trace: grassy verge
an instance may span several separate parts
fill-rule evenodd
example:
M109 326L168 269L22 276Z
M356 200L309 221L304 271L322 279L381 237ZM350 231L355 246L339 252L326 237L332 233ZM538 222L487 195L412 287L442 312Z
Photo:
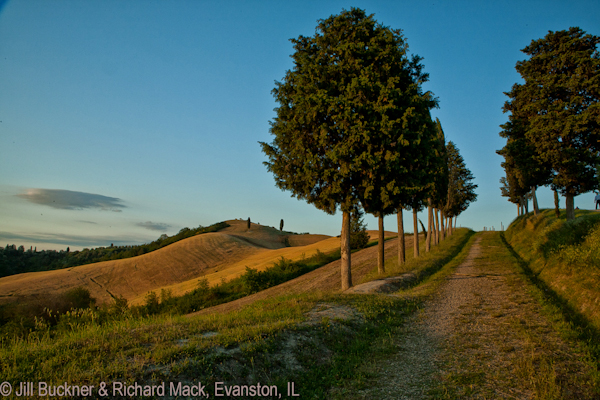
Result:
M540 303L554 314L559 313L562 329L565 334L587 344L587 348L600 367L600 240L600 214L582 210L576 212L576 220L567 223L563 216L557 220L551 210L545 210L537 217L529 214L516 220L509 228L503 238L526 276L539 290Z
M101 383L119 382L131 385L165 385L168 393L170 384L193 385L201 382L213 397L216 381L234 385L274 385L283 398L287 398L288 383L293 382L295 392L308 399L326 399L331 388L368 382L369 374L357 368L372 354L381 352L381 346L418 307L420 300L410 296L395 298L385 296L315 293L280 297L258 302L239 311L218 315L206 315L189 318L173 315L159 315L143 318L131 316L99 325L92 320L80 320L58 336L40 330L26 337L5 341L0 348L0 381L10 383L16 389L19 382L45 382L49 384L95 385L95 394ZM331 314L319 313L321 309L335 311ZM436 278L432 276L428 282L432 285ZM441 258L447 253L439 252Z

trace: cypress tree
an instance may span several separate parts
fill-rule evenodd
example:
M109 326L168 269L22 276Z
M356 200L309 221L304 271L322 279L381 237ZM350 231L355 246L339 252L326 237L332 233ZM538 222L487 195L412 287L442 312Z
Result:
M352 287L350 263L350 212L361 203L366 211L384 214L388 211L389 196L400 189L398 183L388 181L389 172L403 172L406 154L401 149L415 145L422 132L423 113L414 111L433 106L436 102L430 95L421 93L419 79L426 78L417 56L408 59L406 44L400 30L394 30L379 24L362 10L354 8L319 21L315 35L291 40L295 47L293 69L288 71L282 82L277 82L273 94L279 105L270 130L274 138L272 144L261 143L263 151L268 156L267 168L274 176L278 187L330 214L334 214L339 208L342 212L341 261L342 290Z
M573 27L568 30L550 32L542 39L534 40L521 51L531 58L517 62L516 68L526 82L522 84L515 84L508 96L521 113L528 117L525 136L535 147L537 155L541 161L549 165L553 171L552 186L558 189L566 198L566 210L567 220L574 219L574 196L593 190L597 181L595 166L600 162L600 90L600 55L597 49L600 37L587 34L579 28Z
M445 216L449 221L446 226L451 229L452 225L451 219L463 212L467 209L470 203L476 201L477 195L474 190L479 186L471 182L474 178L471 172L466 166L463 158L460 154L458 149L451 140L446 147L448 159L448 167L449 175L448 184L448 194L447 201L444 212Z

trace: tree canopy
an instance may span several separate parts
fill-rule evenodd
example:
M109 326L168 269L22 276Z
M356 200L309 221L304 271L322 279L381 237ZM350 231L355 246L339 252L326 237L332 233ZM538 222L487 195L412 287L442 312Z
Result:
M513 117L503 128L511 136L522 129L518 136L525 139L517 144L519 151L505 150L516 162L515 174L522 184L530 178L535 182L546 181L535 176L538 172L551 170L552 174L540 173L546 177L550 176L552 186L567 197L567 219L573 218L573 197L597 188L596 166L600 161L600 56L597 49L600 38L586 33L579 28L570 28L569 30L551 31L542 39L535 40L521 50L531 58L517 62L516 69L525 80L525 84L515 84L507 94L509 98L503 109L512 113ZM534 151L533 155L522 156L523 142Z
M263 150L270 160L264 163L275 176L277 186L331 214L338 208L348 211L363 198L367 204L378 202L377 209L390 203L390 195L397 186L394 181L385 181L388 172L406 173L408 154L400 150L412 147L423 129L422 114L415 109L435 106L435 99L420 92L420 83L428 77L422 71L418 56L408 57L406 44L400 30L394 30L379 24L362 10L353 8L319 22L315 36L290 39L294 44L294 69L287 71L283 82L277 82L273 93L279 105L275 110L277 115L271 123L272 144L261 143Z

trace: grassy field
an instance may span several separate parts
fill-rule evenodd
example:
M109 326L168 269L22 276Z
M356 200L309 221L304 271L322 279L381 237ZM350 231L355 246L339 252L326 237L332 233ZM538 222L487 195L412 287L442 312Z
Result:
M170 382L189 386L201 382L214 394L214 383L219 381L240 385L275 385L286 399L289 382L293 382L295 391L305 398L325 399L330 388L342 385L350 379L368 379L356 375L355 369L378 341L383 340L418 308L420 300L412 297L400 298L372 295L343 295L336 290L305 293L282 294L258 300L238 310L185 317L164 315L147 318L126 317L116 320L98 321L91 310L65 318L60 334L41 330L24 338L5 342L0 349L0 380L14 385L20 381L96 385L96 391L101 382L121 382L125 384L158 385L165 383L168 391ZM470 233L466 230L460 230L430 253L427 264L446 259L457 252L457 248L464 245ZM385 246L394 246L392 239Z

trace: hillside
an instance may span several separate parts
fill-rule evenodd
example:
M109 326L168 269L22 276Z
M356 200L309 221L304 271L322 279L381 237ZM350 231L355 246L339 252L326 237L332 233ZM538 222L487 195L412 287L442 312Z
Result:
M600 214L594 211L576 210L575 214L576 218L572 221L566 221L564 209L561 213L561 217L557 219L554 214L554 210L542 210L539 216L535 216L531 213L517 218L506 231L505 236L507 243L512 247L523 266L535 279L539 285L543 285L547 293L570 308L569 314L574 318L583 319L600 333Z
M27 273L0 278L0 301L9 301L16 298L27 297L41 297L48 293L53 294L63 292L74 287L81 286L87 288L98 303L105 303L116 297L122 296L133 304L141 302L148 291L167 287L173 289L173 294L181 294L194 288L198 278L205 275L211 282L229 279L243 273L246 265L259 269L268 267L281 256L292 259L300 259L304 253L307 257L319 250L325 253L339 247L339 240L325 235L293 235L276 229L255 224L248 231L245 220L229 220L229 227L218 232L202 234L180 241L154 252L131 258L90 264L61 270ZM286 247L285 237L290 237L287 243L294 247Z

